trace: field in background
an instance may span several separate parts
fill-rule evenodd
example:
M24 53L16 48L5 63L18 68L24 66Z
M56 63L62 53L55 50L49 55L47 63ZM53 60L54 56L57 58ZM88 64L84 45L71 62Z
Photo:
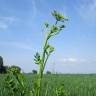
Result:
M64 86L67 93L68 91L69 96L96 96L96 76L95 74L85 75L87 74L83 75L78 74L76 75L71 74L73 75L65 74L66 75L60 74L56 74L52 75L45 75L44 78L45 84L44 86L47 86L48 90L49 96L55 96L51 94L53 94L56 87L57 86L61 85L59 84L64 84ZM27 74L25 74L26 80L26 82L25 80L27 87L28 85L29 90L31 89L33 85L32 84L34 83L32 83L34 80L35 79L36 81L37 75ZM8 91L4 89L4 78L7 76L5 75L0 75L0 96L8 96L7 92ZM48 86L46 82L46 80L48 82ZM44 87L43 91L44 90L45 90L46 87Z

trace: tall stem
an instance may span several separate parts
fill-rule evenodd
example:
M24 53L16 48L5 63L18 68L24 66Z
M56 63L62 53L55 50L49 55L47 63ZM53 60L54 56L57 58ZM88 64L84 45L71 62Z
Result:
M40 66L39 73L38 86L38 96L40 96L41 92L40 93L42 81L43 77L43 73L44 69L43 70L44 65L45 53L46 49L45 51L46 47L47 44L48 40L48 39L46 39L43 50L42 58L41 59L40 65L39 68Z
M47 61L49 56L47 56L46 60L45 60L45 54L46 54L46 46L47 46L48 40L49 38L48 37L49 37L50 33L48 35L45 41L45 43L44 43L44 47L43 47L43 54L42 53L41 62L40 62L39 68L41 68L39 69L39 79L38 79L38 96L41 96L41 92L40 91L41 91L42 79L43 79L43 72ZM55 22L55 25L57 25L58 21ZM45 61L44 61L45 60Z

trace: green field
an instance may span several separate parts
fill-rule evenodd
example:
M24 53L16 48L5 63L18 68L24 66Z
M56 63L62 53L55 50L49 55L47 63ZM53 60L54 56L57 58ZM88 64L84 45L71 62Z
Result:
M48 86L48 96L54 96L54 92L55 88L61 84L64 84L65 89L68 95L69 93L69 96L96 96L96 77L95 73L93 76L93 74L87 75L68 75L70 74L63 75L59 74L61 75L48 75L44 76L44 81L46 82L47 80ZM7 91L4 87L4 77L7 77L3 75L0 75L0 96L8 96ZM29 90L32 88L32 82L37 79L35 78L38 76L30 74L27 74L25 75L26 79L26 85L28 86ZM46 87L44 87L43 91L44 90L45 90ZM45 86L47 85L43 85Z

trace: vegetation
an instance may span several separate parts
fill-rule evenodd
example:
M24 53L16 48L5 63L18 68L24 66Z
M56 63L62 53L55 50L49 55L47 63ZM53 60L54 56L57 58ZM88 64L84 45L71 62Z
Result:
M7 90L7 94L10 96L24 96L26 92L25 93L26 88L24 84L24 77L22 73L20 73L20 69L18 67L14 66L12 66L12 67L8 69L8 73L5 79L5 83L4 81L5 86L5 90Z
M48 75L44 75L44 82L46 82L47 82L48 83L47 94L48 92L47 96L57 96L56 94L63 90L64 92L65 89L65 93L63 94L66 94L61 96L66 96L67 93L68 95L69 96L96 96L96 75L94 74L86 75L88 74L82 75L78 75L80 74L75 75L71 75L65 74L67 75L55 74L54 75L52 74ZM11 90L9 88L9 90L3 87L5 86L4 79L6 78L6 74L4 75L5 74L1 74L0 77L0 96L13 96L7 93L10 93ZM26 81L24 81L25 83L24 87L25 86L27 86L27 90L32 90L32 88L33 84L34 86L33 81L37 80L37 77L39 76L32 74L24 74ZM47 90L45 89L46 83L45 84L44 88L43 86L43 91ZM16 96L22 96L19 93L21 92L18 92L19 95ZM59 92L55 91L58 90L59 90ZM64 87L64 90L63 89Z
M51 74L51 72L49 71L47 71L46 74Z
M67 19L62 15L58 12L57 11L53 11L52 14L52 15L55 19L56 20L54 24L50 27L49 23L45 23L45 28L48 32L45 42L43 48L41 56L40 55L38 52L36 53L34 61L36 65L37 63L39 66L39 76L37 86L38 84L38 94L37 92L38 96L42 96L42 91L41 90L43 79L42 81L43 77L43 72L45 68L47 61L49 57L54 50L54 47L51 46L48 41L53 37L58 34L59 34L61 30L65 27L64 24L64 23Z
M47 31L47 35L45 41L42 51L41 55L37 52L35 56L34 57L34 63L39 65L39 73L37 79L34 80L36 81L30 82L33 84L31 90L27 88L29 87L27 86L26 86L24 77L22 73L21 74L21 70L20 68L16 66L12 66L9 68L8 69L8 73L5 79L5 89L9 90L8 93L11 96L48 96L49 92L48 94L48 89L50 85L47 83L50 81L44 81L44 74L43 74L47 61L51 54L54 50L54 46L53 48L49 43L49 40L56 35L60 33L60 32L65 26L64 24L67 19L61 14L59 12L55 11L54 12L53 10L52 15L55 19L55 23L51 26L50 27L49 23L45 23L45 30ZM56 87L56 89L54 91L54 95L57 96L66 96L69 94L65 93L65 91L64 87L61 83L60 87ZM37 71L33 70L34 73L37 73L35 72ZM2 64L2 58L1 60L1 66Z
M9 70L11 70L15 69L19 71L20 72L21 72L21 68L18 66L13 65L11 66L4 66L3 59L2 55L1 57L0 55L0 73L4 74L2 73L8 73Z
M11 65L13 66L9 67L7 71L11 71L15 70L19 72L17 73L21 73L21 68L19 66Z
M7 66L4 66L3 62L3 58L4 57L0 56L0 73L6 73L7 71Z
M3 66L3 59L0 55L0 67Z
M32 70L33 75L34 74L37 74L37 71L36 70Z

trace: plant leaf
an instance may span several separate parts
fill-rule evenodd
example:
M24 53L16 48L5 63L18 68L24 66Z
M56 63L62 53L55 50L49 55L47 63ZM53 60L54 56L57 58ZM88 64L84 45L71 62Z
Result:
M48 28L49 28L49 23L47 22L45 22L45 27Z
M39 64L41 60L40 61L40 56L38 52L37 52L35 56L34 55L35 59L34 57L34 62L35 64Z

